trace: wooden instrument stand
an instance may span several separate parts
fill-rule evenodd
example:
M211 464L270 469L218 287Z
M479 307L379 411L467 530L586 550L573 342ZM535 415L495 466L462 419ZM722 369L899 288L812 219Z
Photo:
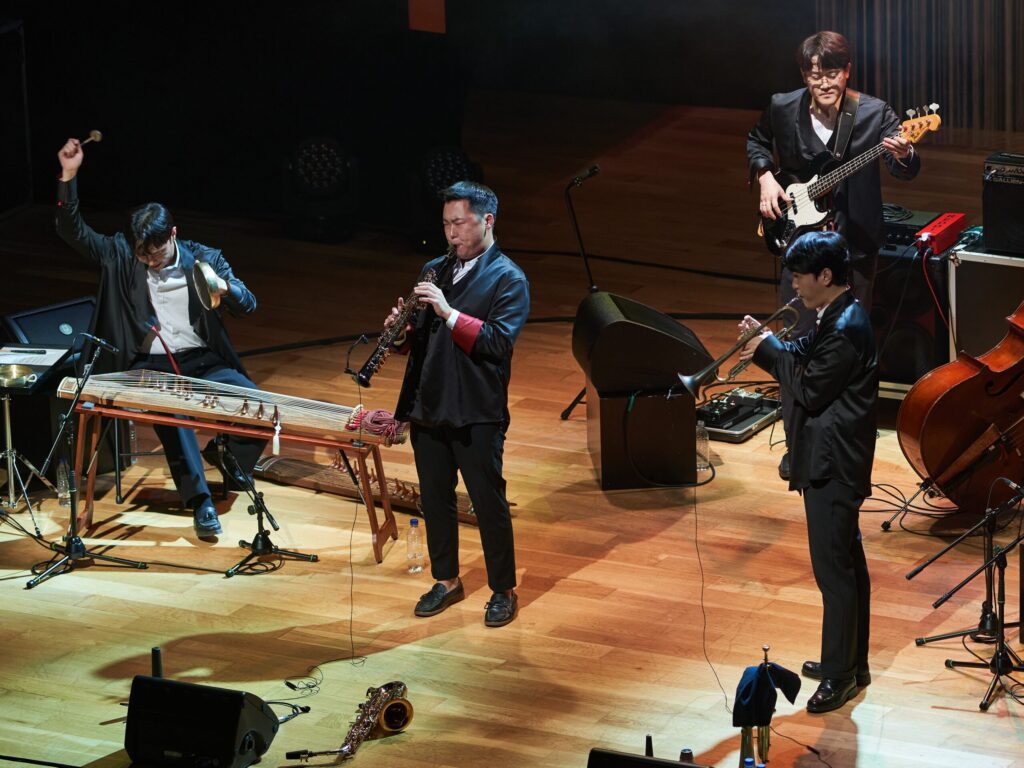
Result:
M82 531L91 527L97 466L96 458L103 418L126 419L141 423L155 424L267 439L273 438L273 430L210 421L183 419L156 413L132 411L91 403L80 403L76 408L78 415L78 438L75 455L76 476L84 479L85 492L78 513L78 525ZM398 539L397 523L392 510L378 444L361 442L355 435L352 439L307 436L282 432L279 437L283 441L305 445L320 446L342 451L354 457L358 470L358 478L372 533L372 545L375 559L378 564L383 561L383 544L389 536L394 540ZM379 495L384 514L383 525L379 522L367 464L367 457L372 457L376 477L381 478ZM82 471L87 454L90 458L86 475Z

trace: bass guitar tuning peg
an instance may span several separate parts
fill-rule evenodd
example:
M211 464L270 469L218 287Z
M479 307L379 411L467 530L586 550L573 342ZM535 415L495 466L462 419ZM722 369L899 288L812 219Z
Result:
M917 112L913 109L907 109L905 114L910 118L912 118L916 117Z
M929 105L929 109L934 113L939 109L940 105L937 103L932 103Z

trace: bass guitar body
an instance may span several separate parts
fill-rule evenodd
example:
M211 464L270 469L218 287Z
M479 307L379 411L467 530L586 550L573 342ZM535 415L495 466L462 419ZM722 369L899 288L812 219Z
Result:
M789 202L783 206L783 214L778 220L761 216L761 228L766 246L775 255L782 256L790 244L804 232L827 227L834 217L833 196L830 191L813 198L813 188L819 178L840 165L829 152L823 152L808 165L804 172L798 175L780 172L774 176L785 192Z
M1014 494L1007 484L996 480L1002 477L1019 484L1024 483L1024 303L1007 319L1009 331L1001 342L977 359L961 351L956 360L927 373L909 391L901 405L897 419L897 433L903 453L916 472L936 486L962 509L979 513L1008 501Z

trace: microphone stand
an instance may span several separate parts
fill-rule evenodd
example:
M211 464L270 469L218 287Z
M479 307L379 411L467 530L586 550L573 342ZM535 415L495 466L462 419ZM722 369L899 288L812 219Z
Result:
M959 637L969 637L976 642L996 642L996 636L1002 632L1001 619L993 610L995 586L993 580L993 562L996 556L994 542L996 518L1000 512L1018 503L1024 496L1019 494L1006 503L993 509L988 509L980 520L939 552L906 574L906 579L910 580L976 531L984 527L984 564L962 582L935 602L932 607L937 609L983 570L986 576L986 593L977 627L932 636L915 638L915 645L922 646L931 642ZM1008 626L1018 626L1016 622Z
M253 503L248 506L248 512L257 516L257 532L251 543L244 540L239 540L239 546L250 550L249 554L225 572L225 577L231 577L243 571L249 575L275 569L271 566L260 568L261 563L252 563L253 560L266 555L275 555L283 559L289 559L318 562L320 558L315 554L310 554L279 548L271 541L270 532L264 527L264 516L268 520L275 531L280 530L279 526L264 502L263 493L256 490L253 480L243 471L232 451L223 446L223 456L226 466L230 464L231 473L245 478L245 490Z
M960 661L949 659L945 661L946 668L965 668L988 669L992 672L992 679L986 692L979 704L979 710L988 711L998 686L1008 691L1010 690L1002 681L1002 677L1013 672L1024 672L1024 661L1006 643L1005 631L1007 627L1019 627L1019 622L1005 623L1005 586L1006 552L1011 550L1024 539L1024 532L1004 547L993 547L991 552L987 552L988 559L977 569L960 583L933 604L936 609L984 570L987 574L991 574L993 568L997 570L996 609L993 634L996 645L992 658L987 662L979 661ZM989 522L989 528L994 528L994 520L1000 511L1011 507L1024 498L1024 494L1019 494L1010 501L986 513L986 519L982 523Z
M45 475L58 448L63 445L63 458L67 463L70 500L70 519L68 531L63 538L64 544L51 543L50 548L63 556L26 583L26 589L32 589L46 579L71 571L77 562L84 559L105 561L140 569L149 568L147 563L88 551L78 533L78 492L74 458L76 440L74 424L75 409L103 347L97 344L94 349L92 358L86 366L78 383L74 397L65 414L61 416L59 430L41 471Z
M594 280L589 263L588 255L586 253L571 195L572 190L580 185L587 179L599 172L599 166L593 165L588 171L573 178L566 187L564 193L565 202L570 219L579 247L587 278L590 293L597 293L599 289ZM560 415L561 420L568 420L576 406L582 401L586 394L586 387L584 386Z

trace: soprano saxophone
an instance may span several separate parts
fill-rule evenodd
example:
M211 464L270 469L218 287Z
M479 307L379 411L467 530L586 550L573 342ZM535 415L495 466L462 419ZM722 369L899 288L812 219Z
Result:
M306 760L313 756L334 755L341 755L343 760L351 759L363 741L372 734L386 736L403 731L407 728L413 717L413 707L406 698L407 688L403 682L393 681L376 688L372 687L367 690L367 699L358 705L359 714L349 730L340 748L331 750L315 752L308 750L302 750L286 753L286 759L293 760L297 759Z
M413 292L405 299L403 307L392 323L379 336L376 348L361 368L353 377L361 387L370 387L370 379L381 368L393 349L393 344L406 330L407 325L421 306L420 298ZM449 246L446 256L446 261L437 269L429 269L420 282L438 283L443 275L452 263L455 255L455 246Z

